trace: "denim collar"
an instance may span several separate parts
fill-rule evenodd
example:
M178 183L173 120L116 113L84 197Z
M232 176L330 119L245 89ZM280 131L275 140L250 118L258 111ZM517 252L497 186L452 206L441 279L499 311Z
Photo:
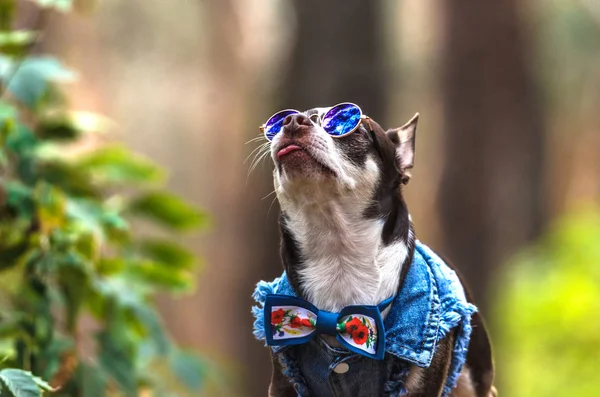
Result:
M417 241L412 262L401 289L393 301L390 309L384 321L387 353L422 367L427 367L431 364L437 342L456 326L462 325L457 343L466 349L469 340L470 326L468 319L477 309L471 304L467 302L464 290L455 272L451 269L428 247ZM266 294L278 294L297 296L284 273L272 282L259 282L253 296L260 306L253 307L253 312L256 318L254 325L254 333L257 338L264 339L264 321L262 307ZM464 354L458 360L456 370L460 371L464 358ZM273 347L275 353L282 351L285 347Z

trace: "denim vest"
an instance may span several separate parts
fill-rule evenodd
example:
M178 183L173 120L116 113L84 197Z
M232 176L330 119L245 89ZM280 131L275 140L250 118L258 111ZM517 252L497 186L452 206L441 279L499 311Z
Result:
M457 327L457 335L447 381L442 396L448 396L455 385L465 360L471 333L470 317L476 311L476 307L467 302L463 288L455 272L446 265L431 249L417 241L411 266L407 273L402 288L394 299L391 307L384 321L386 345L385 360L376 360L339 348L331 347L320 336L303 345L271 347L282 364L283 372L294 386L299 396L400 396L406 393L405 383L411 364L425 368L430 365L438 342L452 329ZM272 282L258 282L253 298L260 304L251 308L255 317L254 334L259 339L265 339L263 305L267 294L279 294L297 296L284 273Z

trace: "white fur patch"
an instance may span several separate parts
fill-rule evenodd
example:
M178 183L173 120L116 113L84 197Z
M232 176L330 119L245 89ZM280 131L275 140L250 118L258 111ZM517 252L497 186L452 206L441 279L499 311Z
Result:
M382 301L395 294L397 291L400 279L401 267L409 253L407 244L403 241L399 241L380 248L377 258L377 263L379 267L380 275L380 284L378 301Z

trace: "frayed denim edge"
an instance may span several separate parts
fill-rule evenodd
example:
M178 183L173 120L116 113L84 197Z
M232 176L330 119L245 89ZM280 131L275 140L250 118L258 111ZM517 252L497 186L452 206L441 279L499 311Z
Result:
M271 282L259 281L252 296L259 305L251 307L252 313L255 317L253 334L257 339L261 340L265 340L265 347L266 345L266 340L264 318L264 305L267 294L275 294L275 282Z
M256 338L260 340L265 340L266 347L266 340L264 318L264 305L267 295L276 293L277 286L279 283L280 277L272 282L268 282L262 281L258 282L252 297L259 304L252 307L252 313L255 318L253 326L254 328L253 333ZM277 355L282 367L282 372L294 386L299 396L308 395L309 393L308 388L300 371L294 359L287 354L284 350L284 346L272 347L273 352Z
M309 396L310 392L307 384L304 377L299 368L294 358L289 356L288 351L284 351L277 355L277 356L281 364L282 372L287 378L294 387L299 397L305 396Z
M451 391L455 387L466 359L472 329L470 320L473 313L477 311L476 307L470 303L458 302L445 311L440 321L440 327L438 337L438 341L442 339L449 331L455 327L459 327L453 352L453 356L450 366L449 373L442 396L445 397L449 396Z

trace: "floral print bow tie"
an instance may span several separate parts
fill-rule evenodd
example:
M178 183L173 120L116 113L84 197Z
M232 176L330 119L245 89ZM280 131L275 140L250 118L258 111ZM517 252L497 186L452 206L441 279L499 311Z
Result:
M267 345L271 346L292 345L306 343L316 335L321 334L333 335L346 349L374 359L383 360L385 351L385 332L381 313L392 301L394 297L388 299L375 306L360 305L346 306L339 314L320 310L310 303L302 299L285 295L267 295L264 307L265 329Z

